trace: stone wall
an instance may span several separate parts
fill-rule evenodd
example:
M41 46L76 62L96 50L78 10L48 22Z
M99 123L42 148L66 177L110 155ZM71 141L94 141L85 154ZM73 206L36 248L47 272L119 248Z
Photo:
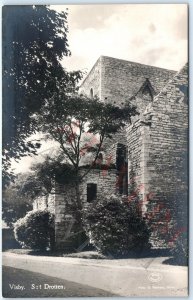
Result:
M55 213L55 194L48 194L50 195L45 195L37 197L34 201L33 203L33 207L34 211L36 209L44 210L42 209L48 209L50 212Z
M89 73L89 74L84 80L80 87L80 88L79 92L88 95L86 96L91 96L90 94L91 88L93 91L93 96L96 96L100 98L101 100L101 57L100 57L95 64Z
M56 183L55 191L56 189L55 202L55 245L56 249L68 248L68 245L66 241L68 235L73 224L73 219L66 211L66 204L70 202L71 205L73 197L75 197L75 190L73 185L72 184L64 185L66 186L58 185Z
M137 120L136 122L130 125L126 128L127 137L128 153L128 178L129 178L128 182L130 186L134 181L136 184L137 189L138 189L141 196L143 195L143 189L141 188L143 184L144 184L142 174L143 176L143 153L144 155L143 148L143 137L142 133L143 127L141 124L140 120ZM134 171L134 178L132 178L132 174L131 176L132 171Z
M102 99L107 98L107 102L113 103L117 104L121 106L127 101L134 95L135 95L148 77L156 93L158 93L174 75L177 72L141 64L113 58L105 56L101 56L101 93Z
M33 203L33 207L34 211L36 209L41 209L39 210L43 209L42 210L47 208L47 196L40 196L36 198Z
M177 71L173 71L151 66L145 65L138 63L132 62L105 56L101 56L97 61L85 79L82 83L80 87L80 92L85 92L89 97L90 93L90 89L93 88L94 94L98 96L102 101L113 103L121 106L133 96L137 93L148 77L156 94L167 84L167 83L174 75Z
M89 95L91 87L93 89L93 93L100 97L100 99L121 105L133 95L133 104L137 105L140 115L132 119L132 124L129 124L112 138L104 143L103 156L103 162L109 166L116 163L116 155L117 143L121 143L128 146L128 170L129 176L133 169L137 188L140 194L143 205L143 214L148 213L151 217L153 222L163 228L168 228L168 222L172 226L177 224L178 228L187 227L188 165L188 107L187 100L188 96L187 91L188 82L187 65L178 73L158 68L102 56L96 63L91 71L81 86L81 91ZM66 246L66 236L69 232L70 228L69 224L72 224L72 217L66 214L66 208L65 203L75 196L75 190L73 184L62 187L56 186L56 195L54 201L47 201L48 206L53 208L54 203L56 218L56 247L59 248ZM81 198L83 203L87 204L87 184L92 183L97 184L97 197L115 193L116 189L116 169L110 169L104 170L94 169L86 176L80 186ZM155 92L153 100L148 93L139 92L147 77L150 84ZM161 238L157 232L152 238L153 244L158 247L162 247L163 245ZM84 173L86 169L81 169L80 173ZM42 203L47 203L42 200Z
M126 129L125 127L121 129L117 132L117 133L113 135L111 139L110 138L106 138L104 141L103 145L104 151L104 159L103 163L108 165L113 164L115 165L116 163L116 159L117 143L122 144L127 146L127 138L126 133Z
M187 162L188 154L188 107L187 103L188 81L187 66L185 66L164 89L147 109L143 116L151 115L151 119L150 132L151 138L149 141L149 153L148 168L152 173L150 186L152 190L156 192L166 190L164 192L168 194L187 190L188 160ZM151 169L151 166L155 166L155 170Z
M151 125L147 126L147 130L150 138L147 141L145 149L146 157L146 176L148 177L147 188L152 194L148 209L154 211L152 219L154 223L158 224L167 231L172 231L169 227L175 226L179 232L183 230L187 229L188 207L188 106L187 102L188 92L188 81L187 64L167 85L148 108L144 114L144 118L151 119ZM157 245L160 246L160 238L158 234L153 241L157 240Z
M187 64L180 72L176 74L155 98L147 107L144 113L141 114L139 118L126 128L128 143L128 168L130 173L132 167L135 172L135 181L143 203L143 212L149 214L152 222L157 232L152 235L152 242L154 246L163 247L164 243L163 233L171 240L170 236L174 226L177 228L178 233L187 228L188 208L188 105L187 101L188 97L188 81Z
M71 199L75 198L75 189L73 184L62 186L56 186L55 207L55 234L56 248L61 249L70 247L70 243L68 244L66 240L72 228L74 222L72 216L67 213L66 203L72 203ZM116 170L99 170L93 169L86 175L83 181L80 185L80 190L82 203L86 206L87 200L87 184L92 183L97 184L97 196L98 198L102 196L111 194L116 192ZM82 169L79 173L83 175L85 173L86 169Z
M75 190L73 183L71 184L67 184L64 186L56 184L55 187L55 194L51 194L48 196L42 196L36 199L33 204L33 209L47 209L53 213L55 213L55 245L56 249L67 249L71 247L70 241L66 241L71 231L74 221L72 217L68 212L66 204L72 204L73 199L76 197ZM89 172L85 177L83 181L80 185L81 200L84 205L88 204L87 201L87 184L92 183L97 184L97 198L100 198L102 196L109 195L116 192L116 170L108 168L106 169L94 169ZM83 168L80 171L80 175L84 175L87 169Z
M49 194L47 200L47 206L50 212L55 213L55 195L53 190L52 194Z
M93 169L86 175L83 181L80 186L81 195L82 199L82 202L85 203L87 202L87 184L92 183L98 184L97 185L97 199L106 195L108 196L116 192L116 170L114 169L101 170L99 169ZM84 170L81 172L83 173L86 171Z
M173 71L123 60L105 56L101 56L85 79L81 86L81 90L89 95L90 88L95 84L97 85L98 94L102 101L109 102L121 106L127 101L136 107L141 116L132 117L132 124L121 130L110 139L106 140L103 145L104 151L104 161L115 164L116 160L116 149L118 143L126 144L128 147L128 172L130 172L132 167L135 169L137 181L144 201L146 193L148 193L148 185L150 166L148 170L146 161L148 158L148 140L151 139L148 126L148 122L144 121L142 115L147 106L152 103L153 97L160 92L160 91L177 72ZM149 94L149 89L153 91L152 95ZM152 170L155 167L151 166Z
M95 83L100 90L99 94L102 101L109 102L121 106L125 104L128 100L132 105L136 106L139 113L142 114L148 104L152 102L153 98L149 94L146 88L143 93L142 87L145 88L147 83L153 91L153 96L159 92L174 75L177 72L155 67L105 56L101 56L90 72L81 86L81 90L85 92L89 95L90 88L95 80ZM121 130L112 137L112 139L108 139L103 143L104 153L104 161L110 163L115 164L116 160L116 154L117 144L121 143L128 146L128 164L129 168L127 172L131 172L131 165L135 168L136 177L143 199L148 191L148 172L145 161L146 161L148 155L144 147L148 148L147 139L150 138L148 132L148 128L144 123L140 121L140 117L137 115L132 118L132 124Z

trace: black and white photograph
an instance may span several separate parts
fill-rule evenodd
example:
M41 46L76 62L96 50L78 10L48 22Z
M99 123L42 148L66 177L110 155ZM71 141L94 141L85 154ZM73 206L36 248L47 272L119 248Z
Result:
M181 3L159 4L91 4L38 5L3 5L2 10L2 184L2 292L3 298L33 298L108 297L187 297L189 289L188 282L189 248L189 76L188 61L188 4Z

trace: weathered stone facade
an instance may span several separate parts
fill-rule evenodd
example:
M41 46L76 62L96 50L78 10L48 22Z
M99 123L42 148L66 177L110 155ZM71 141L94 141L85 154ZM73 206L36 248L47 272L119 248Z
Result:
M55 215L55 195L54 193L52 194L46 195L42 195L36 198L33 203L33 209L43 209L48 208L50 212L54 213Z
M145 82L146 78L148 78L156 94L165 86L170 79L172 79L176 72L164 69L127 61L119 59L115 59L110 57L105 56L101 56L96 63L89 74L85 79L80 87L80 91L90 95L90 90L93 89L93 94L99 97L103 101L108 101L115 104L122 105L137 93Z
M97 197L101 195L114 193L121 190L117 188L117 176L119 172L117 164L118 147L125 149L126 156L125 160L128 167L128 175L127 180L131 179L129 175L134 169L137 187L142 203L142 210L144 214L149 210L154 209L152 221L161 226L165 223L173 223L176 216L176 221L181 226L187 227L188 193L188 75L187 64L179 73L159 68L102 56L98 60L80 87L80 92L92 97L96 95L101 101L110 102L120 106L130 100L137 108L139 115L132 118L132 124L128 123L126 127L110 140L106 141L103 154L103 163L115 165L107 170L92 170L84 179L80 187L81 196L84 203L88 202L88 188L89 184L95 185ZM65 204L75 193L73 186L66 186L61 194L56 196L51 206L43 200L49 208L55 206L56 224L56 242L58 247L62 247L65 242L65 237L67 217L65 213ZM161 238L157 235L153 237L153 244L158 247L162 246ZM160 205L157 210L148 206L150 201L154 201L155 205ZM161 213L161 209L165 214L169 212L169 218L159 219ZM120 193L127 193L124 187Z

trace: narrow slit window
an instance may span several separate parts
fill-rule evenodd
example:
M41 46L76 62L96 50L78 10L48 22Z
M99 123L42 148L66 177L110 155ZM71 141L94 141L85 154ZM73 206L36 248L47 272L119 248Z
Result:
M128 167L127 148L125 145L118 143L117 145L116 160L117 178L117 182L116 184L117 188L117 192L121 195L127 195L128 193Z
M96 200L97 194L97 184L92 183L88 183L90 184L87 184L87 202L89 202L89 203L95 200Z
M92 100L94 96L94 92L92 87L90 90L90 97Z

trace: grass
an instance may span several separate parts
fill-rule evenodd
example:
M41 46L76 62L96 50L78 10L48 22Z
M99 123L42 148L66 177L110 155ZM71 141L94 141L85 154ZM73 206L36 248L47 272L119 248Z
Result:
M114 257L110 256L106 256L96 251L86 251L69 253L65 253L62 251L57 251L53 252L47 251L38 251L27 249L9 249L4 252L8 252L21 255L44 256L59 257L67 257L83 259L97 259L101 260L106 259L114 259ZM132 255L129 257L125 257L119 258L120 260L129 258L132 259L137 259L159 257L166 257L166 258L163 262L163 264L185 266L187 266L187 259L186 261L178 258L178 260L171 256L168 252L168 251L159 250L153 249L155 250L152 250L147 253L142 253L139 255Z
M13 254L28 255L46 256L63 257L72 257L76 258L93 259L106 259L109 258L101 254L96 251L85 251L81 252L65 253L62 251L57 251L53 252L47 251L38 251L27 249L8 249L10 250L6 250L6 252L15 253Z
M82 252L74 253L66 254L62 255L65 257L83 258L86 259L107 259L109 258L103 255L104 254L99 253L96 251L86 251Z

